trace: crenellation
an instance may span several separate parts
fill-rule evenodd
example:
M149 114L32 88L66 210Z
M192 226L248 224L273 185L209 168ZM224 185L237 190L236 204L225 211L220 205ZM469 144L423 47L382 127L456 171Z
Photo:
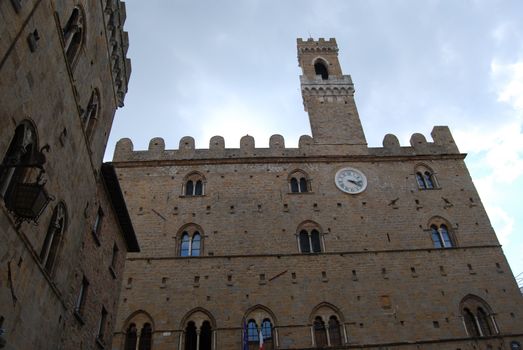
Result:
M280 150L285 149L285 143L283 135L275 134L270 137L269 146L269 148L276 151Z
M398 156L460 154L447 126L435 126L431 134L435 142L427 142L424 135L417 133L413 134L410 141L410 146L401 146L396 136L392 134L385 135L383 142L383 147L367 147L363 150L357 151L349 145L336 146L316 144L310 135L301 135L297 148L286 148L284 136L276 134L271 136L269 142L269 148L255 148L255 138L249 135L241 137L240 148L225 148L225 142L223 136L214 136L209 140L209 149L196 149L194 138L187 136L180 140L179 149L166 150L164 140L160 138L154 138L150 140L148 150L134 150L132 141L128 138L121 139L116 144L113 161L118 162L149 160L213 159L250 158L270 158L316 156L341 156L366 157L373 156L394 157Z

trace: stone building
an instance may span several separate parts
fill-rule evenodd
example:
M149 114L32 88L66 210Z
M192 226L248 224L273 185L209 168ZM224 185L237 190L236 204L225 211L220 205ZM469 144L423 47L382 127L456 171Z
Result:
M336 40L297 40L304 108L309 114L312 136L301 136L298 148L287 148L281 135L272 135L269 148L256 148L252 136L242 137L239 149L227 149L221 136L212 137L208 149L195 149L193 137L183 137L177 150L166 150L162 138L151 139L148 151L135 151L129 138L118 141L113 160L142 250L127 256L113 349L193 350L242 349L258 349L261 337L266 349L453 349L520 349L523 341L523 299L464 162L465 154L460 153L447 126L435 126L429 142L422 134L413 134L409 146L401 146L394 135L385 135L382 147L368 147L355 103L352 79L341 71Z
M126 252L138 252L138 246L114 168L102 162L108 136L116 109L122 106L130 73L130 62L126 57L128 38L122 28L125 18L125 5L119 1L0 0L0 241L0 348L17 350L44 349L108 349L112 341L113 329Z

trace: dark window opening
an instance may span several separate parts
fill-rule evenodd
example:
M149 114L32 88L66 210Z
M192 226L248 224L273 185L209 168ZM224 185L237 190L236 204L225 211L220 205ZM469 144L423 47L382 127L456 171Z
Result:
M320 61L317 61L314 65L314 67L316 75L321 75L322 80L328 80L329 76L327 68L324 62Z
M124 350L136 350L137 338L137 329L135 324L131 323L127 329L126 333L125 338Z
M142 328L140 333L140 337L138 350L151 350L152 338L152 328L150 323L145 323Z
M340 324L336 316L331 316L329 320L329 332L330 344L331 346L342 345L342 340L341 335Z
M185 330L185 350L197 350L197 331L195 323L192 321L190 321L187 326Z
M317 316L314 321L314 333L315 343L316 347L324 347L328 346L327 336L326 331L325 324L321 317Z
M311 251L310 248L309 236L307 232L308 231L302 230L299 235L299 237L300 249L302 253L308 253Z
M316 230L312 230L311 234L312 252L318 253L316 252L321 252L321 246L320 235L318 231Z

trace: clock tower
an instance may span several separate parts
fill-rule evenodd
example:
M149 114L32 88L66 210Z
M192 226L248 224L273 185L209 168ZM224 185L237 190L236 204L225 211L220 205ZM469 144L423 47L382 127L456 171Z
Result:
M336 40L332 38L328 40L321 38L317 41L310 38L306 40L297 39L298 60L303 73L300 77L304 108L308 112L314 144L339 148L342 144L346 150L353 154L363 154L367 152L367 144L354 99L354 86L350 75L343 75L338 58L338 49Z

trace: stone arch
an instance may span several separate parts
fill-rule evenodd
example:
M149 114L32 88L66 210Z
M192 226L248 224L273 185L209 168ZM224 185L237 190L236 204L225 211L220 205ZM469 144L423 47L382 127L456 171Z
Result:
M181 321L180 326L181 329L185 329L186 325L191 321L195 322L195 323L198 328L202 325L204 321L209 321L213 329L216 329L217 325L216 326L216 321L212 314L207 310L201 307L196 307L187 312Z
M479 337L487 337L499 334L499 330L495 318L495 314L489 304L485 300L478 296L473 294L468 294L459 302L459 314L462 318L465 330L469 336L474 338Z
M312 192L312 188L311 179L308 173L304 169L296 168L289 172L287 179L289 186L288 190L292 193L303 193Z
M316 75L321 75L322 80L328 80L330 74L329 69L329 65L328 61L324 58L320 56L321 57L317 57L313 60L313 64L314 70Z
M319 347L341 346L347 342L347 333L345 327L345 321L340 309L333 305L327 302L323 302L314 307L309 317L309 321L313 338L313 345Z
M309 324L312 325L316 316L321 315L319 316L327 315L329 310L330 310L331 314L333 313L337 315L339 318L341 323L344 323L345 321L344 317L340 309L334 305L328 302L324 301L315 306L312 310L310 315L309 316Z
M135 322L140 322L140 324L148 322L150 323L153 329L155 329L155 323L153 317L146 311L142 309L140 309L131 313L126 319L123 324L123 326L122 331L125 333L127 327L130 323Z
M216 349L216 323L215 319L209 311L201 307L197 307L187 312L181 321L180 327L182 331L180 334L180 349L192 349L196 348L208 350Z
M122 334L124 335L122 341L122 349L133 348L139 347L141 349L151 349L153 344L153 334L155 329L155 324L153 319L149 313L143 310L138 310L130 314L123 324Z
M204 231L200 225L191 222L183 225L180 228L176 233L177 251L176 251L178 256L184 256L188 257L195 256L202 256L204 251L205 245L205 235ZM198 255L192 255L196 253L193 248L193 245L196 235L199 235L199 240ZM188 255L184 255L184 248L186 252L189 249ZM185 244L188 246L183 247L184 242L190 242ZM187 238L184 240L185 236Z
M202 172L196 171L191 171L184 177L182 187L182 196L198 196L205 195L206 184L207 182L205 177Z
M274 313L267 307L261 304L257 304L247 309L243 317L242 321L244 322L251 318L255 319L259 325L260 325L264 318L268 318L267 317L263 317L263 313L264 313L273 321L273 325L275 328L278 323L277 319ZM253 315L256 317L248 317L257 311L261 312L257 315Z
M456 228L454 228L449 220L439 215L435 215L430 218L427 223L426 230L430 232L433 243L435 248L445 248L454 247L458 246L458 241L456 232ZM446 240L451 242L444 243ZM442 245L441 247L438 245Z
M435 172L428 164L420 162L415 165L414 170L414 177L415 175L417 185L420 190L435 189L440 188Z
M479 305L482 305L489 313L493 313L493 311L490 305L482 298L474 294L469 293L464 297L461 300L459 304L459 310L463 310L462 309L468 302L472 301Z

